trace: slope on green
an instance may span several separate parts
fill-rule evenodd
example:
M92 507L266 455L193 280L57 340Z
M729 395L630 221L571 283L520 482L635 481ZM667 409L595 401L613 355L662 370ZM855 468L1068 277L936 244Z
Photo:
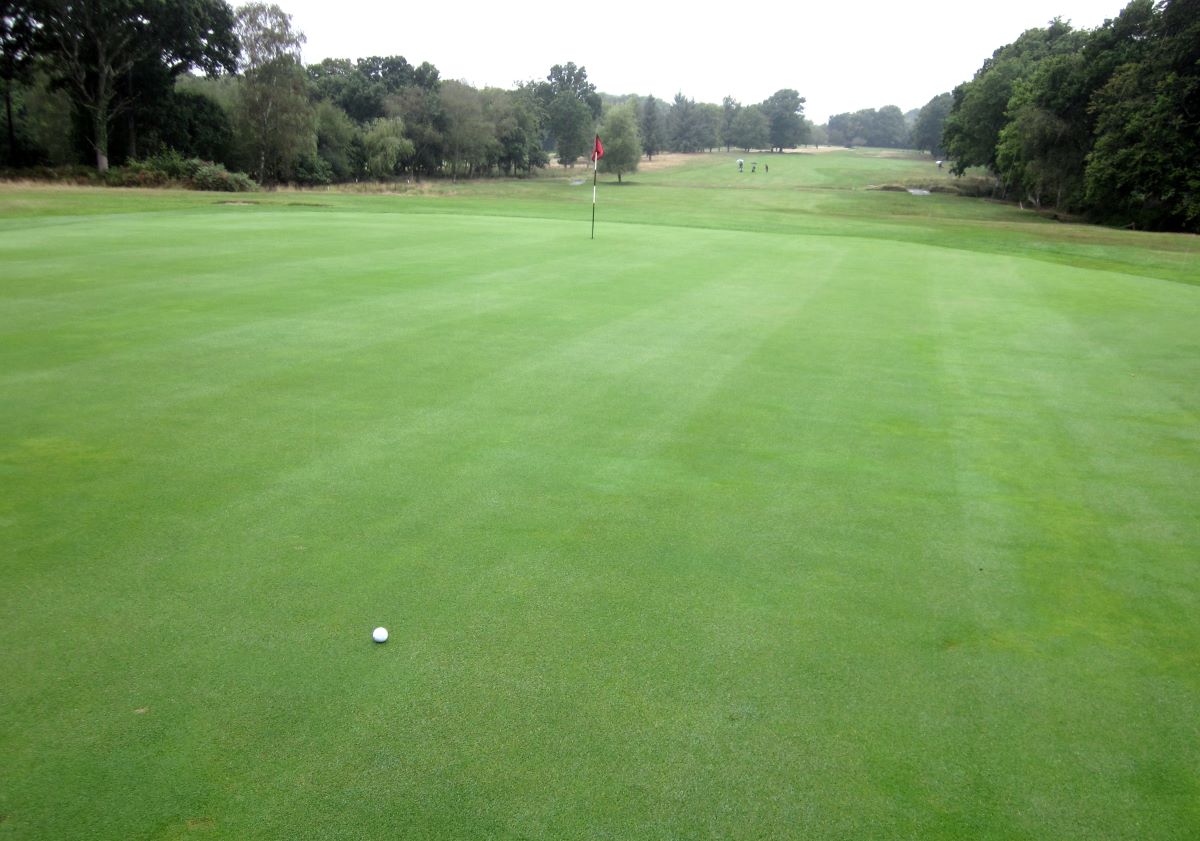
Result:
M1193 838L1200 829L1200 520L1200 308L1195 241L1046 223L993 204L862 191L849 174L818 190L802 156L773 156L768 186L715 183L717 155L692 166L642 174L622 188L602 186L602 226L587 240L588 196L562 178L398 196L276 193L233 206L211 196L23 190L0 192L0 536L0 838L701 838ZM391 629L387 645L370 644L374 625Z

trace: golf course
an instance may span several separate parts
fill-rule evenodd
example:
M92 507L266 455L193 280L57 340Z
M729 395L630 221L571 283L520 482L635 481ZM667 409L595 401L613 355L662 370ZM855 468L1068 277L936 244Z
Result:
M1200 237L1085 226L1004 203L962 196L927 154L844 150L668 156L618 180L601 172L592 239L592 170L553 167L540 176L234 194L0 183L0 839L867 839L1193 840L1200 836Z

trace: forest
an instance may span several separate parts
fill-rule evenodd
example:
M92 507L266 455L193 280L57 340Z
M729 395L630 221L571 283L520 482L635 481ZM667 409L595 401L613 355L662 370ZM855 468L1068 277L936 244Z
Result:
M568 61L510 89L484 88L442 77L437 66L396 55L302 63L304 36L278 6L254 2L234 9L222 0L88 0L0 0L0 76L5 101L0 164L10 174L86 166L112 184L143 184L185 173L205 189L238 189L287 183L313 186L367 180L526 175L555 161L567 167L587 157L596 131L607 139L603 167L619 175L635 170L639 159L665 152L788 149L807 144L915 148L950 161L955 174L979 167L995 177L996 196L1116 225L1158 230L1200 231L1200 0L1135 0L1096 30L1075 29L1058 18L995 50L971 79L904 114L896 104L833 115L821 126L806 120L800 91L785 86L760 103L698 102L679 91L670 102L648 95L610 95L597 91L585 68Z

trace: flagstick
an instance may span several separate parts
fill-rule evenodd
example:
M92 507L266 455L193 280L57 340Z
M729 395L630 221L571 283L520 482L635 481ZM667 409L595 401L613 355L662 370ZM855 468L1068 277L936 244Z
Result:
M598 159L593 151L594 176L593 183L593 205L591 239L594 240L595 219L596 207L596 189L598 166Z

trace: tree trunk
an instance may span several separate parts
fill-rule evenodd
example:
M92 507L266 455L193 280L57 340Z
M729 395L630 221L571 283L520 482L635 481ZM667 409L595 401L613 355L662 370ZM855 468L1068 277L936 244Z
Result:
M93 117L93 129L97 171L102 175L109 170L108 147L108 124L107 115L104 109L96 108Z
M16 159L16 152L15 131L13 121L13 117L11 91L11 82L5 85L5 103L7 126L9 153L9 166L15 166L19 163Z
M137 159L137 135L134 109L132 104L133 100L133 82L132 69L127 74L128 120L128 145L127 156L128 160L133 160Z

